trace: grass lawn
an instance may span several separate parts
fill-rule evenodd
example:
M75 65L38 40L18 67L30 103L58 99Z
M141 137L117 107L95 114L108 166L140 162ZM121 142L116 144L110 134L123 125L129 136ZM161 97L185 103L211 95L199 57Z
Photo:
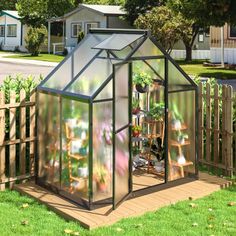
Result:
M125 219L109 227L105 227L89 231L82 228L75 222L67 222L52 212L47 210L46 207L39 204L30 198L20 196L17 192L11 191L0 192L0 217L1 221L0 236L11 235L91 235L96 236L105 235L126 235L139 236L148 235L179 236L177 235L197 236L201 235L206 236L210 235L219 236L223 235L232 236L236 236L236 205L234 205L236 201L236 186L214 193L207 197L198 200L181 202L161 209L153 213L148 213L141 217Z
M37 57L29 55L30 54L16 54L14 55L6 56L6 58L24 59L29 60L47 61L48 62L61 62L64 58L65 57L60 55L46 54L41 54L38 56Z
M197 76L207 77L221 79L236 79L236 70L232 69L228 69L212 67L208 66L203 66L203 61L201 60L197 60L190 63L187 63L183 61L177 61L178 63L182 68L188 75Z

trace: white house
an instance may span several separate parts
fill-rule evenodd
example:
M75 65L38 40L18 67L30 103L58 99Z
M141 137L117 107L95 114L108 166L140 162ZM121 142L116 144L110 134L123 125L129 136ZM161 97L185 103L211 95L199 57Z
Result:
M16 46L23 50L24 39L24 35L26 31L26 26L21 23L20 18L17 11L13 11L3 10L0 13L0 47L4 50L15 50Z
M121 8L121 6L107 5L99 5L79 4L78 8L60 17L54 18L48 20L48 50L50 53L51 39L51 24L54 22L63 22L63 42L62 42L65 47L69 49L74 47L77 43L78 33L82 30L86 35L90 28L130 28L130 25L124 20L121 17L125 15L125 12Z

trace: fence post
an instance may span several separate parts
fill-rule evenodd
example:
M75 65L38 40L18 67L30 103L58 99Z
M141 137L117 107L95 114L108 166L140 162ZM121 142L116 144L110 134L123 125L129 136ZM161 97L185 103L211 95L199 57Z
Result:
M14 178L16 175L16 146L15 144L11 144L9 150L9 156L10 168L9 166L10 172L10 177ZM10 140L15 140L16 138L16 108L10 108ZM16 100L16 95L15 91L11 91L10 94L10 104L13 105L15 104ZM10 182L10 188L14 187L13 186L13 182Z
M219 87L217 83L214 87L214 133L213 131L214 137L214 163L217 164L219 163L219 127L220 129L219 124L220 124L219 119L220 121L219 112Z
M5 183L3 184L1 184L1 181L5 181L5 146L3 145L1 146L0 147L0 191L5 189ZM2 145L5 139L5 109L1 109L0 112L0 142ZM5 99L4 92L2 91L0 91L0 106L4 106L5 104Z
M211 161L211 90L210 85L208 82L206 85L206 160L209 164Z
M226 163L228 175L232 177L233 175L233 136L233 90L232 86L228 86L227 89L227 93L226 108L227 114L226 119L227 117L226 124L226 158L227 162Z
M35 113L36 109L35 108L35 104L34 106L30 106L30 137L35 137L36 133L35 132L35 125L36 119L35 119L36 114ZM34 142L30 142L30 174L33 175L34 175L35 169L35 140ZM35 102L35 99L36 93L34 90L31 94L30 98L30 102Z
M26 110L25 106L24 106L20 108L20 137L21 141L25 141L26 135ZM20 144L20 172L23 176L26 172L26 144L27 143L23 142L21 143ZM26 95L26 94L25 90L21 90L20 93L20 103L25 103Z
M199 99L198 106L199 104L199 109L198 113L199 119L198 123L199 125L198 130L199 128L198 137L199 153L199 160L203 160L204 154L204 150L203 146L204 148L203 141L203 121L204 123L203 114L203 85L204 84L200 83L199 88Z
M227 95L226 91L227 87L228 86L224 85L222 87L222 125L221 129L222 143L222 165L223 163L226 167L227 160L226 162L226 97ZM227 170L226 173L227 175Z

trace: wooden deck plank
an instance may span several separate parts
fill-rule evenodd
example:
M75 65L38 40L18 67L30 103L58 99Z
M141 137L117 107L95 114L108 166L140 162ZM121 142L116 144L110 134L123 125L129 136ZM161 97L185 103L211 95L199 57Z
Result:
M211 176L207 174L200 174L200 179L195 181L182 184L177 186L152 193L148 190L146 195L139 196L135 198L128 199L123 203L114 211L111 210L111 205L101 207L90 211L68 201L53 193L38 186L31 182L20 184L15 186L15 189L20 192L28 195L36 199L47 206L61 216L69 220L78 221L84 228L90 229L113 224L121 219L129 217L139 216L147 212L154 211L164 206L169 205L184 200L189 199L189 197L196 199L207 195L231 184L231 182L225 179L214 176Z

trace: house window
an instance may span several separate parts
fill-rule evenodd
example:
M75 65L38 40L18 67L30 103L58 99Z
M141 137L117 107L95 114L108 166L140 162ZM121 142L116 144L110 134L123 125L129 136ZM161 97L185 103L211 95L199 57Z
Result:
M210 37L210 27L209 27L205 29L205 35L206 37Z
M236 26L230 26L229 29L229 37L232 38L236 38Z
M72 23L71 27L72 25L71 33L71 37L73 37L77 38L80 31L81 33L82 29L82 23Z
M204 42L204 32L202 31L201 30L198 34L198 42Z
M99 23L97 22L87 22L86 24L85 22L86 35L89 31L89 29L94 28L99 28Z
M4 25L0 25L0 37L4 37L5 35L5 26Z
M7 25L7 37L16 37L17 35L17 25Z

